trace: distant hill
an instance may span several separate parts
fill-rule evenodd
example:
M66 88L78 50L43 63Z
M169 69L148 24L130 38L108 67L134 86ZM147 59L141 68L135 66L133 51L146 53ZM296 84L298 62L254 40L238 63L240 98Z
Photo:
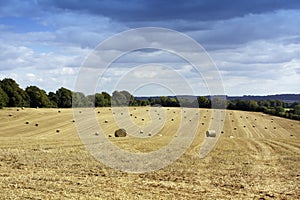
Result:
M232 100L236 99L247 100L280 100L288 103L299 102L300 102L300 94L276 94L276 95L258 96L247 95L241 96L228 96L227 99Z
M242 100L257 100L255 101L264 100L279 100L283 101L287 103L300 102L300 94L277 94L273 95L267 95L263 96L253 95L233 96L226 96L226 99L231 100L239 99ZM180 95L176 97L193 98L195 98L195 96L184 95ZM146 100L151 97L134 97L137 99L142 100ZM150 96L153 98L159 98L159 96ZM170 98L177 96L166 96ZM211 97L206 95L205 97L209 98Z

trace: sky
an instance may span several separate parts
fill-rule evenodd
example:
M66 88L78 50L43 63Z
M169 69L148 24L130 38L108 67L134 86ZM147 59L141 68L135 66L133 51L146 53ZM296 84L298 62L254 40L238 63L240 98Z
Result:
M255 0L251 1L241 0L195 0L185 1L175 0L171 1L149 0L105 0L101 1L87 0L14 0L8 1L0 0L0 79L7 78L14 78L24 90L27 86L35 85L47 91L56 91L59 87L64 87L74 90L81 71L86 61L91 59L91 55L103 42L119 33L133 29L147 27L158 27L173 30L188 36L203 47L220 75L225 94L232 95L258 95L300 93L300 0ZM102 71L102 76L90 76L89 79L97 85L95 91L106 91L110 93L116 90L128 90L137 96L184 94L206 95L211 92L207 83L208 77L201 76L190 63L174 54L158 49L141 49L125 54L119 58L107 69ZM160 34L156 36L174 43L184 51L190 46L186 43L178 42L165 35ZM143 40L136 34L126 40L126 44L130 42L140 44ZM131 84L138 84L134 88Z

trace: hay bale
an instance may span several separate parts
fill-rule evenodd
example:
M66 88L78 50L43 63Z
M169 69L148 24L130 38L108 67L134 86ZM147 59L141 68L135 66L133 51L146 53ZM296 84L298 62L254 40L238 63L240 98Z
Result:
M142 130L140 130L140 134L143 134L145 132Z
M206 116L203 117L206 118Z
M130 116L133 116L133 114L130 114Z
M95 132L95 135L98 136L99 136L99 132Z
M108 137L112 137L113 136L109 134Z
M202 125L205 125L205 123L202 123Z
M246 128L245 124L243 127Z
M236 126L235 128L234 126L234 130L237 130Z
M234 120L231 121L234 122Z
M135 119L137 119L137 116L135 116Z
M19 111L19 109L16 110Z
M267 129L267 127L264 128Z
M152 136L151 132L150 134L149 132L148 136Z
M234 137L232 135L228 137L232 139Z
M116 130L114 134L115 134L115 137L126 137L127 133L126 130L121 128L121 129Z
M98 114L100 114L100 111L98 111Z
M59 111L58 109L58 113L61 113L60 109Z
M108 123L108 120L105 120L104 123Z
M174 118L172 118L171 121L174 121Z
M140 119L143 121L144 121L144 118Z
M72 120L73 124L75 121L76 120Z
M251 127L255 128L257 126L254 125Z
M23 110L26 108L22 107L20 108Z
M275 129L276 129L276 127L272 127Z
M25 124L29 124L29 121L26 121Z
M34 125L37 127L40 125L37 123Z
M58 129L57 128L56 133L59 133L61 131Z
M9 117L12 117L14 115L10 114L9 113Z
M216 137L216 131L214 130L207 130L206 133L206 137Z

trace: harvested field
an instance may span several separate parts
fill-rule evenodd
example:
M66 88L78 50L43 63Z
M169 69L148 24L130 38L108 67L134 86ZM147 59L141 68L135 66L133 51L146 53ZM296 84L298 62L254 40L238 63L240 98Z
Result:
M179 135L177 131L181 125L187 127L195 120L199 120L197 132L192 144L180 158L170 165L157 171L142 173L128 173L112 169L94 159L85 148L76 132L77 118L74 118L72 109L25 109L7 108L0 110L0 199L261 199L300 199L300 122L262 114L242 111L226 111L226 115L220 138L212 152L202 159L199 158L199 151L212 117L212 111L207 109L156 108L142 107L130 108L96 108L94 112L106 138L119 147L130 152L150 152L162 148ZM124 128L129 134L125 137L111 137L118 128ZM101 130L97 136L95 130L90 130L91 138L101 138ZM79 116L86 117L83 109ZM186 128L181 135L186 133L190 130ZM90 128L87 122L86 129Z

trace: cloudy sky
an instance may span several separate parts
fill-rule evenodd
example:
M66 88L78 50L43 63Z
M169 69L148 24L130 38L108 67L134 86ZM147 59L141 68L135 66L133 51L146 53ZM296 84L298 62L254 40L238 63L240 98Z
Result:
M225 93L229 95L242 95L246 94L259 95L285 93L300 93L300 1L294 0L255 0L251 1L235 0L192 0L188 1L130 0L125 1L119 0L114 1L108 0L98 1L88 0L84 1L74 0L13 0L0 2L0 79L7 77L15 79L22 88L31 85L39 86L47 91L54 91L62 86L73 90L83 64L99 44L118 33L135 28L148 27L161 27L177 31L187 35L204 47L217 68L223 82ZM143 49L129 53L120 58L100 77L94 80L98 89L111 92L115 89L126 89L134 84L131 80L137 78L139 86L130 91L136 95L168 95L174 93L173 88L179 88L176 92L182 94L191 92L182 86L182 81L186 80L194 94L205 95L209 93L205 78L201 77L192 66L174 55L164 51ZM135 43L141 42L137 36L127 40ZM163 78L171 80L165 83L155 82ZM143 80L150 80L151 77L152 84L143 84ZM182 49L186 49L187 44L180 43Z

